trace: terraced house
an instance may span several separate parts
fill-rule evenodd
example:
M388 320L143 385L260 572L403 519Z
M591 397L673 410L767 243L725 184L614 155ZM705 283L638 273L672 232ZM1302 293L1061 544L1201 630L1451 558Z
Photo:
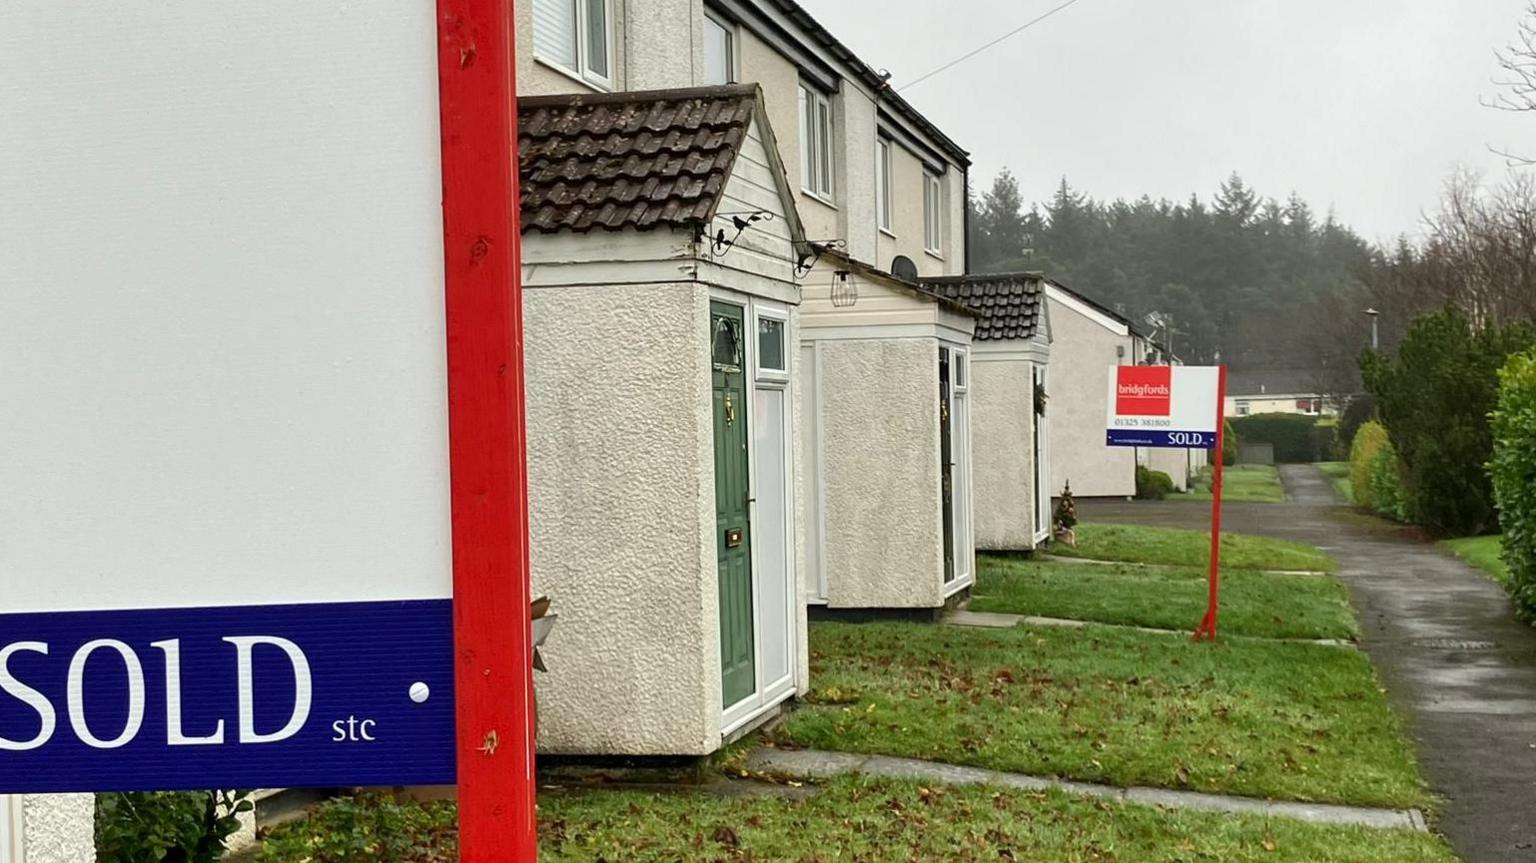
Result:
M545 651L552 671L540 678L541 745L547 752L702 755L765 720L806 685L805 607L937 609L971 584L974 544L969 368L975 313L922 287L924 278L963 276L968 155L891 89L884 78L789 0L517 0L525 185L525 270L534 583L554 598L562 623ZM720 122L734 111L748 122Z

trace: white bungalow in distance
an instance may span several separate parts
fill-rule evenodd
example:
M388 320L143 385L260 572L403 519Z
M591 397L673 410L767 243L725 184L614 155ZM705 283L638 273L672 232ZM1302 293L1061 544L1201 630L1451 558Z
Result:
M801 294L794 275L803 233L758 89L750 85L519 99L532 574L535 591L553 597L561 622L544 651L550 672L538 677L540 751L571 754L701 755L769 717L809 683L799 541L800 380L795 364Z

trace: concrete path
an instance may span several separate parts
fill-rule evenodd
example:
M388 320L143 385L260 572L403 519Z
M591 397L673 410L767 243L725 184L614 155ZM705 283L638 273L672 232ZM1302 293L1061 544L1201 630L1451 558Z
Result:
M1019 625L1071 628L1103 627L1126 630L1150 634L1191 637L1191 630L1178 630L1072 619L991 612L976 612L963 608L946 613L941 619L944 624L963 627L1004 629ZM1245 640L1314 645L1354 649L1356 645L1352 642L1338 639L1280 638L1256 636L1233 636Z
M1064 793L1156 807L1284 817L1316 823L1363 826L1372 828L1426 830L1424 818L1416 809L1403 811L1320 804L1286 802L1140 787L1125 788L1074 782L910 759L810 750L786 750L763 748L753 753L746 766L752 771L799 778L822 779L849 774L959 784L985 784L1031 791L1058 790Z
M1361 644L1377 666L1394 702L1408 714L1433 789L1446 800L1438 826L1468 863L1536 862L1536 631L1517 620L1502 589L1475 570L1417 536L1416 532L1356 514L1339 502L1329 481L1312 466L1285 466L1281 473L1291 500L1276 504L1234 503L1223 506L1224 529L1303 541L1322 547L1337 559L1362 625ZM1210 504L1171 502L1078 501L1082 520L1208 529Z

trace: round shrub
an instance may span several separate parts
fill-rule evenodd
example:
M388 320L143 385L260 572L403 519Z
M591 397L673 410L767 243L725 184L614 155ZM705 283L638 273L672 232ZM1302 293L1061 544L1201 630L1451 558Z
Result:
M1162 500L1175 491L1175 485L1170 475L1164 472L1150 469L1145 466L1138 465L1136 471L1136 498L1144 500Z
M1380 422L1368 421L1361 425L1354 436L1350 452L1350 477L1353 501L1358 506L1372 510L1376 510L1376 501L1372 492L1371 473L1377 454L1390 445L1386 429Z
M1536 350L1511 356L1500 373L1500 386L1496 407L1492 413L1493 455L1489 466L1500 519L1504 530L1503 556L1511 572L1510 589L1520 613L1528 620L1536 619Z

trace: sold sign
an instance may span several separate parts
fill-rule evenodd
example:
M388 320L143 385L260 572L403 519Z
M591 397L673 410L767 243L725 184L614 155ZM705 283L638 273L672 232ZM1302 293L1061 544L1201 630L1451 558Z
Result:
M1108 413L1106 443L1113 446L1207 449L1215 447L1220 410L1218 397L1219 367L1161 366L1114 366L1109 369Z

